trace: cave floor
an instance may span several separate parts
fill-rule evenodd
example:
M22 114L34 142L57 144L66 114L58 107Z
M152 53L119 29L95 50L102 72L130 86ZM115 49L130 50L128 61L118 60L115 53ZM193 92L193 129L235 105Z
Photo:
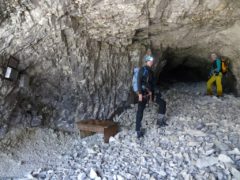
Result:
M240 99L229 94L221 98L205 96L205 83L195 83L189 84L179 83L174 85L169 89L163 92L163 96L167 103L167 116L169 126L159 128L156 126L157 114L157 106L154 104L149 104L145 110L142 124L146 132L144 138L138 140L134 131L137 106L133 105L121 114L115 117L113 121L120 122L121 126L121 131L113 138L111 138L109 144L104 144L102 135L98 134L82 139L79 137L79 133L70 134L56 131L49 129L14 129L8 133L6 138L0 141L0 178L27 179L129 179L240 179Z

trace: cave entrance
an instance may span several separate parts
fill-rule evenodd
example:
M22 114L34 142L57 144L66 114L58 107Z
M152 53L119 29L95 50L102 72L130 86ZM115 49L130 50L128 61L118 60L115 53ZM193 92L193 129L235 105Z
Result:
M200 68L194 67L190 67L183 64L181 64L173 68L165 67L158 77L158 82L159 84L162 82L170 84L172 83L181 82L194 82L207 81L207 75L206 75L202 73Z
M157 85L167 87L167 88L171 86L173 84L178 82L191 83L203 82L207 82L210 69L211 69L211 63L209 59L200 57L192 54L183 53L179 52L175 52L171 50L166 50L162 55L161 59L157 65L156 63L155 71L155 75L157 78ZM236 94L236 79L231 70L231 65L229 68L229 72L225 75L223 76L222 81L224 93L232 93ZM157 50L154 54L157 56Z

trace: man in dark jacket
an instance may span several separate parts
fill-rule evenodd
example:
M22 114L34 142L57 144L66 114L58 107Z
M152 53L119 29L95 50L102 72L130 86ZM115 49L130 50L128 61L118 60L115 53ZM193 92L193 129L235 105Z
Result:
M139 70L138 79L137 86L138 84L138 93L137 91L138 97L138 108L136 118L136 128L137 136L138 138L143 137L143 133L141 130L141 123L143 116L143 112L145 108L148 101L151 100L152 100L154 88L154 81L153 72L151 69L151 68L153 64L153 60L154 60L152 56L149 55L144 57L144 60L146 64Z

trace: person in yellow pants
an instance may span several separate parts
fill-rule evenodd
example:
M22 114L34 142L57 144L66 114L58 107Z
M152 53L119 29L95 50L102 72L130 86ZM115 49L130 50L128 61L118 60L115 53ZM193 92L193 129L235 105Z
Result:
M222 96L222 80L221 65L221 61L214 52L213 54L212 52L210 59L211 57L212 67L210 73L210 78L207 83L207 94L209 95L213 95L212 88L213 83L216 82L217 90L217 97Z

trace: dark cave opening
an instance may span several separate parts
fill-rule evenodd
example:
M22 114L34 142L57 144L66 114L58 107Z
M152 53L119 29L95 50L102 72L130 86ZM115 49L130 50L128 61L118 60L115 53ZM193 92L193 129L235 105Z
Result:
M201 69L195 67L191 67L193 68L184 65L180 65L172 69L171 68L169 69L165 68L160 74L158 79L158 83L164 82L167 83L183 82L194 82L207 81L207 73L206 75L201 72Z
M197 56L190 54L180 52L182 51L176 52L169 49L163 53L161 58L159 56L159 62L155 66L155 74L157 81L157 85L167 88L171 87L172 84L180 82L188 83L207 82L209 78L209 75L211 67L211 63L209 59ZM229 63L229 70L227 74L222 76L222 81L223 89L224 93L232 93L237 95L236 86L236 79L232 71L232 67ZM155 51L154 55L157 55L159 52Z

